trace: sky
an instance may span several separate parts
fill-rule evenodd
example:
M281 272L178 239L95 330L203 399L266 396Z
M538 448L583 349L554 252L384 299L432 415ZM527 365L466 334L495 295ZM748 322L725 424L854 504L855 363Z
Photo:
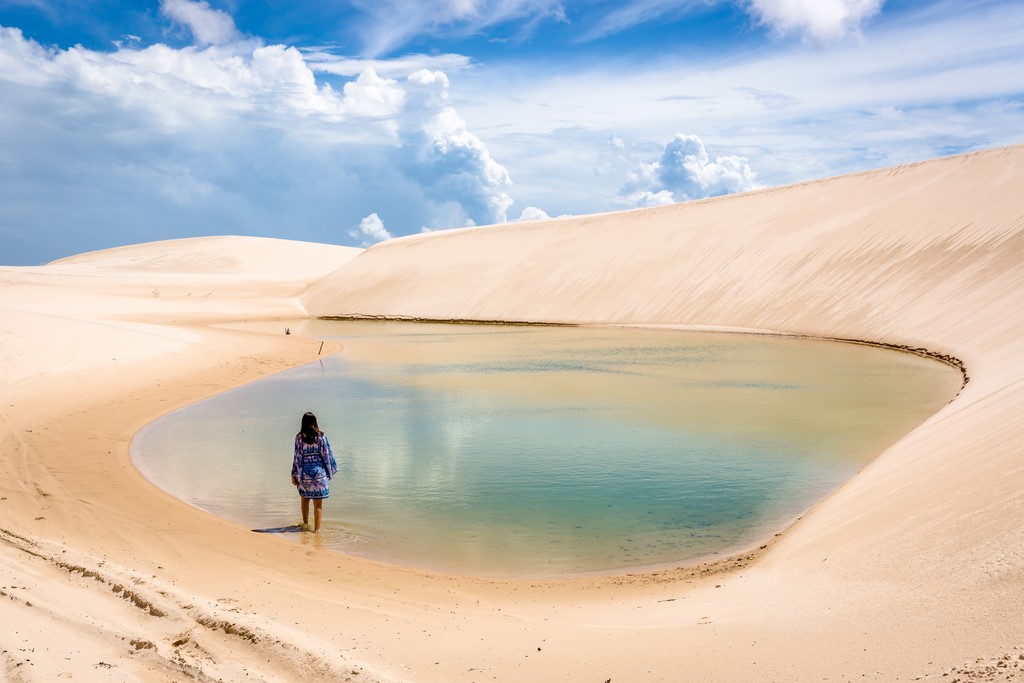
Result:
M1024 0L361 0L318 2L307 0L0 0L0 265L30 265L113 246L204 235L253 235L357 246L424 231L630 209L757 189L1024 142Z

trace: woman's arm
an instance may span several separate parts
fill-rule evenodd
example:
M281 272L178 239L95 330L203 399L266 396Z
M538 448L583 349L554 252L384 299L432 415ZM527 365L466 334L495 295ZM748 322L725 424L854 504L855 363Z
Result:
M322 435L323 441L321 453L323 457L325 468L329 478L331 478L337 473L338 469L334 454L326 435L327 434Z

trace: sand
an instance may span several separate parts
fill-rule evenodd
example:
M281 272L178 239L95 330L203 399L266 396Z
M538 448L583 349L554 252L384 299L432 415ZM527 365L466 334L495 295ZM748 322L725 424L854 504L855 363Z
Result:
M623 681L1018 680L1024 676L1024 327L1024 147L1019 146L740 195L638 211L431 234L394 240L365 250L257 238L223 237L156 243L87 254L40 267L0 267L0 375L4 388L0 434L0 672L10 681L335 680L370 681ZM286 319L309 314L742 328L865 340L927 349L962 361L970 380L955 400L884 453L765 548L709 566L616 576L544 581L470 579L380 565L318 547L311 533L298 542L252 532L194 509L150 486L131 466L128 447L137 429L168 410L317 357L321 340L210 327L225 320Z

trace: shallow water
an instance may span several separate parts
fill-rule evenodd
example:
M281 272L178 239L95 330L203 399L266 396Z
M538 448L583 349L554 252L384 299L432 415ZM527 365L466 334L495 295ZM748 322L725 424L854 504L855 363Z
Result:
M542 576L611 571L681 562L747 546L782 528L953 397L962 381L959 371L928 359L869 346L782 337L654 330L368 322L296 321L262 324L263 328L341 340L343 352L176 411L141 430L132 447L134 463L150 481L197 507L256 528L282 527L298 521L298 499L289 480L291 445L303 411L315 411L334 448L341 469L325 506L324 546L396 564L483 576Z

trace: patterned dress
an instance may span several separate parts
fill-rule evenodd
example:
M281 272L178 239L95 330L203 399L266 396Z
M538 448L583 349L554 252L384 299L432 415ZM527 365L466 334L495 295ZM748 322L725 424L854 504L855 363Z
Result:
M338 469L332 450L326 436L322 434L311 444L305 443L302 439L301 434L297 434L295 439L293 463L291 473L298 480L298 492L303 498L316 499L327 498L330 494L330 479L337 473Z

